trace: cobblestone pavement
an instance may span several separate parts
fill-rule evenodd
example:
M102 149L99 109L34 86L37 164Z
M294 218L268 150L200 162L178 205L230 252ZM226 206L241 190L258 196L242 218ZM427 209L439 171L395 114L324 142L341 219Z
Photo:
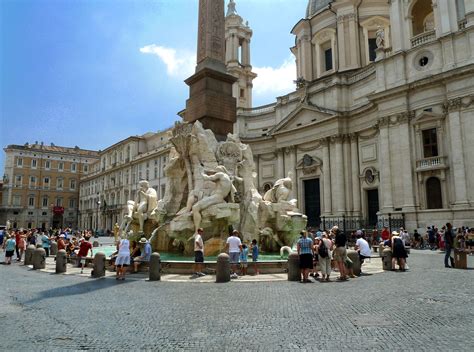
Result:
M406 350L421 351L473 350L474 342L473 270L444 269L442 254L428 251L413 251L409 261L411 270L407 272L387 272L365 276L345 282L301 284L284 281L270 282L242 282L238 280L225 284L186 282L149 282L130 276L124 281L118 282L112 278L93 279L75 275L58 275L30 270L17 264L9 266L0 265L0 322L2 329L0 336L0 350L24 351L65 350L209 350L213 351L236 350L261 351L297 349L308 350ZM469 257L468 266L473 267L474 257Z

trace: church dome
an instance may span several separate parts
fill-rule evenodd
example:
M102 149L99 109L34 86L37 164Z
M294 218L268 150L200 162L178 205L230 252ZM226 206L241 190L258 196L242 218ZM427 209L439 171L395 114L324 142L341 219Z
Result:
M329 3L334 2L331 0L309 0L308 3L306 13L306 18L308 18L312 16L321 9L326 7Z

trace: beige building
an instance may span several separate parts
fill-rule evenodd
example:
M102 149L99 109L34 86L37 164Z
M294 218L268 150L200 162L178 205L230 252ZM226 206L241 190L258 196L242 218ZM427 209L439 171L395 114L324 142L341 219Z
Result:
M14 228L39 228L77 227L77 223L79 192L79 178L90 171L90 167L98 158L98 152L86 150L76 147L72 148L56 146L52 144L48 146L41 143L35 142L34 144L16 145L10 145L4 148L6 155L5 169L3 180L2 201L0 207L0 224L5 224L8 219Z
M295 174L294 196L298 196L300 208L308 215L310 225L318 226L324 217L325 226L343 216L355 223L352 227L381 224L381 218L405 218L406 225L410 230L432 224L440 225L450 220L456 225L474 225L474 151L470 141L474 133L474 1L466 0L378 0L366 1L344 0L309 0L305 16L291 30L295 37L295 46L291 48L297 63L297 90L276 99L276 103L254 108L240 108L235 129L243 141L251 145L258 168L258 188L263 191L290 171Z
M164 168L168 159L169 147L167 131L153 133L147 133L141 136L131 136L99 152L99 160L91 166L91 172L81 178L79 189L79 228L105 231L112 230L115 223L120 224L127 210L127 200L135 199L139 180L146 179L155 190L160 198L165 194L166 180L164 176Z

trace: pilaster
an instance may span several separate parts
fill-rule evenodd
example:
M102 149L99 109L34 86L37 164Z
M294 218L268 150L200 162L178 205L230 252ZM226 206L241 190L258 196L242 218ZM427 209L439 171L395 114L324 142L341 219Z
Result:
M384 117L379 120L379 128L380 132L379 139L380 153L379 162L381 194L382 204L382 212L389 212L393 211L392 184L391 179L392 175L390 155L390 151L389 144L390 146L389 135L389 117Z
M322 144L323 150L323 188L324 210L324 215L329 215L332 213L331 188L331 177L330 158L330 154L328 140L324 139Z

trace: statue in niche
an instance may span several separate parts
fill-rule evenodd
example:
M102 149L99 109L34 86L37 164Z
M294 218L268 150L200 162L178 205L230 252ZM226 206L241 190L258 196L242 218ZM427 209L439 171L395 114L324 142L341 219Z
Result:
M264 200L272 203L276 203L287 202L292 190L293 182L292 180L293 174L290 170L287 177L277 180L272 188L266 192L263 198Z
M203 210L209 208L210 206L226 202L226 198L230 197L229 201L233 203L233 194L235 190L228 172L224 166L218 165L213 175L207 175L202 167L200 173L204 181L210 181L214 183L215 187L210 196L203 198L193 205L191 209L192 212L195 231L200 227L202 218L201 213ZM211 173L213 171L207 171L207 173Z
M376 44L377 48L382 48L382 50L385 46L385 32L383 27L379 26L376 32Z
M127 232L129 226L133 219L138 219L139 223L139 232L143 233L144 221L155 216L154 211L157 207L158 203L158 199L157 195L156 190L149 186L149 181L143 180L139 182L139 188L137 196L135 201L129 200L127 203L128 214L124 216L124 219L120 228L121 231Z

